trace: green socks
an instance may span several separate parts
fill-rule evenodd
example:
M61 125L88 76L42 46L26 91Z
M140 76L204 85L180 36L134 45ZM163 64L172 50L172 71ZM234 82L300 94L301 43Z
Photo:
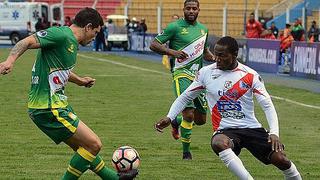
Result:
M67 170L62 178L62 180L76 180L89 168L91 163L95 158L96 157L86 150L84 148L80 147L77 151L72 158L68 167Z
M83 148L81 146L77 151L72 158L68 167L67 170L62 178L62 180L77 180L86 170L90 169L104 180L118 180L119 178L117 172L113 170L106 167L105 163L99 155L95 156Z
M193 122L187 122L187 121L183 119L180 126L181 126L180 130L181 134L181 139L183 147L183 152L190 152L191 135L192 132Z
M119 178L118 174L113 170L105 166L105 163L99 155L97 155L93 162L92 162L90 166L90 170L91 170L104 180L118 180Z

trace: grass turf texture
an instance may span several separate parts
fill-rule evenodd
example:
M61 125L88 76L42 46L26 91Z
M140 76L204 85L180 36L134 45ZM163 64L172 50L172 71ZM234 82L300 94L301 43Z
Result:
M206 124L200 127L196 126L193 131L191 147L194 159L190 161L182 161L181 143L172 139L169 128L162 134L156 133L153 129L154 122L166 114L171 103L174 99L171 83L171 77L169 73L167 75L143 71L100 61L78 57L77 67L73 71L80 75L87 75L96 78L96 85L90 89L79 87L71 83L67 85L66 92L70 103L81 120L85 122L101 139L104 145L101 154L107 165L111 168L111 157L114 150L123 145L129 145L137 149L141 157L141 161L139 180L177 180L236 179L210 148L211 124L209 117ZM31 71L36 52L32 50L22 56L16 63L12 73L5 76L0 76L0 160L0 179L59 179L66 169L73 153L71 149L63 144L57 146L32 123L27 114L27 94L30 87ZM319 137L320 131L319 121L320 117L319 110L304 107L273 99L279 118L281 139L286 146L286 152L289 158L295 162L304 179L320 179L320 153L318 149L320 145ZM265 166L253 157L245 148L240 156L244 164L254 178L260 180L283 179L282 173L272 166ZM266 84L270 94L313 105L320 106L320 95L301 90ZM93 57L106 59L130 65L154 70L166 73L167 72L160 63L109 55L81 52L80 54ZM257 104L256 113L259 120L268 128L264 114ZM80 179L100 179L92 173L88 171ZM1 61L9 54L9 49L0 49Z

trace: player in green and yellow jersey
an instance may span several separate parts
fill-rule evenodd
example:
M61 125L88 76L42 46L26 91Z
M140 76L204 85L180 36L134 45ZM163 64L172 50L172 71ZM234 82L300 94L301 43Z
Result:
M186 0L184 3L184 19L179 19L169 24L162 33L156 36L150 47L150 49L160 54L170 56L174 58L174 64L172 72L173 76L173 83L175 94L178 97L191 84L197 72L203 65L203 59L210 61L213 61L213 55L209 50L207 39L208 39L208 30L204 25L197 21L197 19L200 9L198 0ZM183 149L183 159L193 159L190 150L190 144L191 140L190 138L193 125L193 122L198 125L203 125L206 121L206 102L203 94L196 99L187 106L182 113L182 117L180 116L175 119L172 124L172 134L175 139L180 139L178 128L180 124L181 138ZM169 41L169 49L163 44Z
M29 94L28 108L30 117L37 126L57 144L63 142L72 148L75 152L65 173L62 179L67 180L78 179L86 170L90 169L103 179L113 180L124 179L133 179L137 174L136 170L125 173L118 174L113 170L106 167L104 162L98 154L102 146L102 144L98 136L78 118L68 103L64 90L67 82L72 82L80 86L90 87L95 84L95 79L88 77L81 77L72 72L76 62L77 53L79 44L85 46L91 42L104 24L103 20L98 12L91 8L84 8L75 17L74 24L69 27L65 26L61 27L54 27L40 31L18 42L12 49L6 60L0 64L0 74L6 74L12 71L14 62L28 49L39 49L32 71L31 88Z

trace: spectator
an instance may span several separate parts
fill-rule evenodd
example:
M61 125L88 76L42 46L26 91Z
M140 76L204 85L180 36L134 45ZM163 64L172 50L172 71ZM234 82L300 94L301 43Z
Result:
M270 29L266 30L264 30L261 34L260 36L261 38L275 40L276 38Z
M35 29L37 32L44 29L43 25L42 18L39 17L38 20L35 25Z
M140 33L143 37L143 50L145 47L145 39L147 28L147 26L145 22L145 18L142 18L140 23L139 28Z
M276 27L274 22L272 22L270 27L269 30L271 30L271 31L275 38L278 38L279 32L278 28Z
M317 21L312 21L312 24L308 32L308 38L310 42L319 42L319 34L320 32L318 27L317 29L316 22Z
M294 39L292 35L291 34L291 28L290 30L291 25L290 24L286 24L286 27L283 32L281 32L279 37L280 43L280 50L282 53L286 51L290 46L291 48L291 45Z
M250 19L248 21L246 25L246 37L249 38L259 38L261 33L262 33L263 29L262 30L262 26L260 22L254 19L254 13L251 13L250 15Z
M97 34L95 38L95 51L105 51L106 49L105 36L104 32L106 27L104 26L102 26L100 30Z
M128 26L129 33L137 32L138 28L139 25L138 25L136 17L133 17Z
M141 21L140 26L139 24L140 32L143 34L145 34L147 30L147 26L145 22L145 18L142 18Z
M107 28L106 26L108 34L112 34L115 33L115 26L112 19L108 19Z
M303 41L305 40L304 35L305 30L304 29L301 24L300 18L299 20L298 17L295 21L294 25L292 29L291 33L295 41Z
M70 16L66 16L65 19L64 27L65 26L71 26L73 24L71 20Z
M138 26L136 17L133 17L131 21L129 22L128 26L128 30L129 46L130 51L132 48L132 42L133 44L132 35L133 33L137 32Z

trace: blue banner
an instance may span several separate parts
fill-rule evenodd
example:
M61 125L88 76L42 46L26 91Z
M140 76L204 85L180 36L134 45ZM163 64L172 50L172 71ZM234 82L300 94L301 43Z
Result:
M248 47L247 56L247 60L246 65L247 65L257 71L264 72L273 73L277 73L278 71L278 62L280 50L280 41L274 40L249 39L247 41L247 49Z
M318 43L295 42L294 42L291 49L292 49L291 54L292 59L291 63L290 74L291 76L295 76L313 79L317 79L320 80L320 58L319 54L320 48L320 44Z

